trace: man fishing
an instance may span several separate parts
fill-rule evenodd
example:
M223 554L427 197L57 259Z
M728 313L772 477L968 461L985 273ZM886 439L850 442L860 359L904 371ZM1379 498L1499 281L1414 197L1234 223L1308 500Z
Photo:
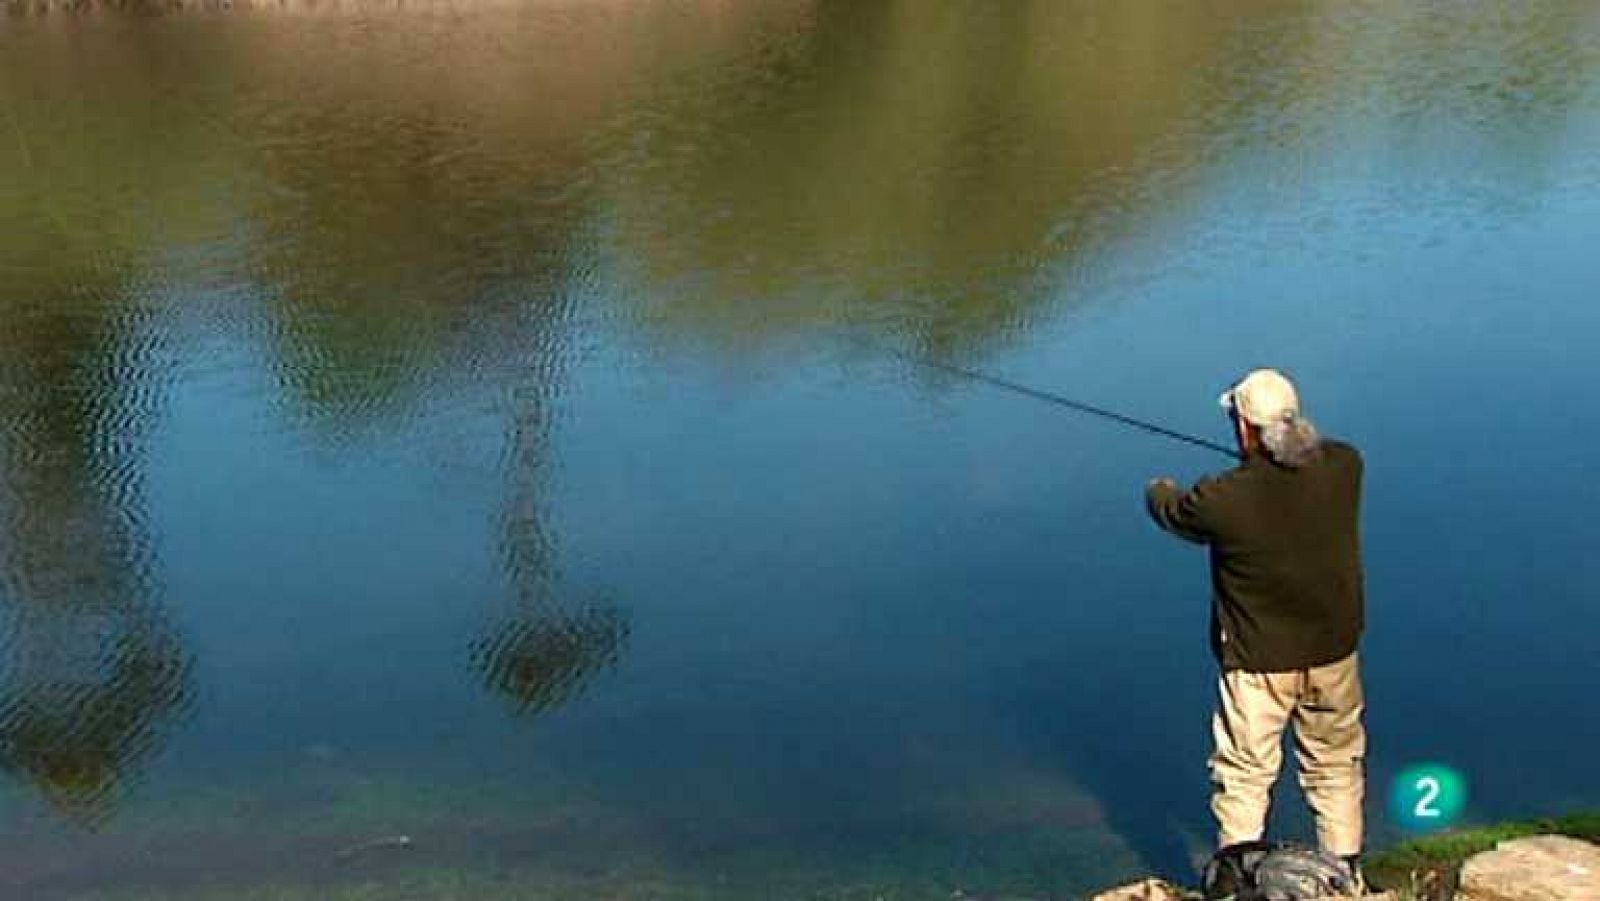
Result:
M1300 785L1314 814L1320 848L1345 860L1355 874L1362 845L1365 737L1357 648L1364 621L1364 594L1358 524L1363 465L1359 452L1347 444L1323 439L1302 414L1296 388L1281 372L1254 370L1220 398L1233 422L1241 463L1184 491L1169 478L1151 480L1145 492L1149 513L1165 531L1209 547L1212 589L1212 648L1221 666L1218 703L1212 719L1211 808L1219 826L1219 848L1261 839L1282 755L1282 733L1293 722Z

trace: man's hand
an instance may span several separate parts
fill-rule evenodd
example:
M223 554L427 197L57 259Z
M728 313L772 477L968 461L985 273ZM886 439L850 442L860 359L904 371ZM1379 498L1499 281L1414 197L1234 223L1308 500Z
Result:
M1167 477L1159 477L1148 480L1145 491L1145 500L1147 508L1152 514L1156 516L1156 509L1165 502L1182 493L1178 485L1174 479Z

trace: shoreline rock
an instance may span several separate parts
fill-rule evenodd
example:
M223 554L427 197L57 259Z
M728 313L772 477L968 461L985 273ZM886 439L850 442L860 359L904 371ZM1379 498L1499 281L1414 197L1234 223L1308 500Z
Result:
M1456 886L1410 886L1362 897L1370 900L1404 901L1453 898L1457 901L1600 901L1600 843L1551 833L1499 841L1492 849L1473 854L1462 862ZM1089 901L1199 901L1202 896L1196 891L1180 888L1160 879L1150 878L1095 894Z
M1463 864L1456 896L1461 901L1600 901L1600 846L1583 840L1556 835L1545 835L1502 842L1493 850L1474 855Z
M1095 895L1089 901L1200 901L1202 895L1195 891L1181 889L1160 879L1147 879L1140 882L1130 884ZM1393 891L1375 894L1368 894L1361 896L1361 901L1401 901L1401 897ZM1329 901L1356 901L1356 899L1345 898L1343 899L1329 899Z

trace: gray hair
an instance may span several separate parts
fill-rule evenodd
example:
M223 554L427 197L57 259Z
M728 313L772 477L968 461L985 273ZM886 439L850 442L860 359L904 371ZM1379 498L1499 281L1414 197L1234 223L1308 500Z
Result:
M1298 468L1310 461L1320 447L1321 439L1316 427L1308 420L1291 411L1282 419L1259 428L1261 442L1271 460L1280 465L1290 468Z

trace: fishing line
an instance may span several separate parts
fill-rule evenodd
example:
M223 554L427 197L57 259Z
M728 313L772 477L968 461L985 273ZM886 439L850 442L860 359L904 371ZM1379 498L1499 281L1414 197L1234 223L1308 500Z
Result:
M1008 380L985 372L910 354L890 348L880 348L885 352L906 362L984 384L1078 412L1096 416L1146 432L1217 452L1235 459L1240 458L1237 451L1221 444L1098 406Z

